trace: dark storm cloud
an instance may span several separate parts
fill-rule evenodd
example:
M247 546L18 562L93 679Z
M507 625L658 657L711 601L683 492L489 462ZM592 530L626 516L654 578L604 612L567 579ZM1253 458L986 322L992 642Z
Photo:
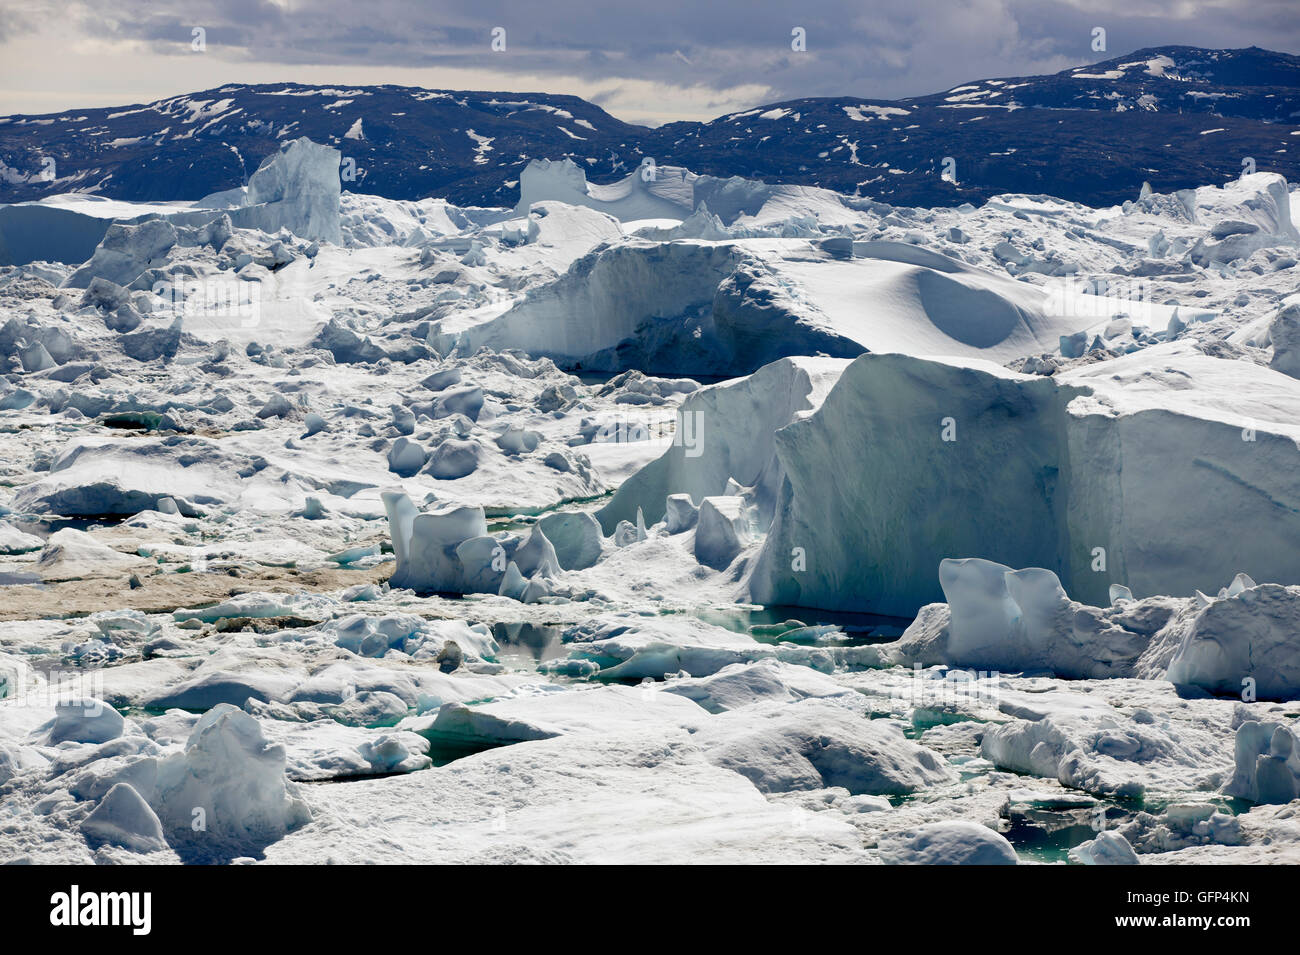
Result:
M658 0L654 2L594 4L590 0L409 2L398 0L159 0L149 5L89 0L69 27L89 36L141 43L155 56L187 55L193 27L205 28L209 52L229 61L264 64L491 70L508 89L511 75L572 78L603 85L602 98L610 99L609 87L627 81L716 92L719 104L728 101L727 91L764 89L766 100L851 94L892 98L938 91L975 78L1050 72L1155 45L1175 43L1216 47L1259 45L1292 52L1300 51L1300 19L1295 0L1227 0L1211 3L1158 0L1045 0L888 0L870 3L848 0L778 4L738 0ZM507 29L507 52L494 54L489 47L493 27ZM1096 53L1090 47L1092 28L1107 29L1108 52ZM791 29L806 29L807 53L791 51ZM0 13L0 38L16 29L14 15Z
M20 10L16 9L0 7L0 45L19 38L22 34L30 32L35 26L31 17Z

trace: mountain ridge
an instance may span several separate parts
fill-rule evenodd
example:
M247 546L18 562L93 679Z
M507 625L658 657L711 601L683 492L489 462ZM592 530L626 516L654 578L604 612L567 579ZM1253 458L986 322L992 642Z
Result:
M701 122L679 121L654 128L628 123L576 95L527 92L438 90L396 85L231 84L142 104L0 117L0 201L17 203L72 190L136 201L191 199L237 186L281 143L303 135L339 148L356 172L343 188L396 199L442 196L463 205L513 205L519 172L531 158L574 159L596 184L624 177L646 158L707 174L822 186L899 205L954 205L1006 192L1036 192L1099 205L1130 199L1145 180L1163 191L1233 179L1249 156L1257 166L1300 180L1300 126L1300 57L1253 47L1230 51L1165 45L1050 74L975 80L939 92L896 100L851 96L804 98L762 105Z

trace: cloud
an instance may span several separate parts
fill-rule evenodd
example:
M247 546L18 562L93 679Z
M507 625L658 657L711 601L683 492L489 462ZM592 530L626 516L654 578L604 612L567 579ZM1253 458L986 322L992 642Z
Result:
M519 4L495 0L450 0L436 4L397 0L157 0L147 7L117 0L85 0L75 5L35 0L18 13L0 12L0 109L65 108L111 93L137 102L229 82L279 81L380 83L561 92L594 98L629 122L711 118L718 111L807 96L855 95L888 99L930 93L983 77L1053 72L1144 47L1174 43L1207 46L1261 46L1293 52L1300 50L1300 19L1294 15L1294 0L989 0L882 0L867 6L859 0L823 0L783 5L737 0L658 0L652 3L598 5L582 0ZM1097 54L1090 47L1093 26L1107 29L1109 52ZM197 57L189 45L194 26L206 30L206 51ZM506 51L491 50L492 28L506 28ZM806 31L807 51L791 50L792 28Z
M23 35L31 32L37 27L31 17L22 10L11 8L0 7L0 47L16 40Z

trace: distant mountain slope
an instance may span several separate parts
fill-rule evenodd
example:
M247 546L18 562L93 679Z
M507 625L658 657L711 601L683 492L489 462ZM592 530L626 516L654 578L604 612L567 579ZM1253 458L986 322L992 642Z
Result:
M622 177L648 157L703 173L823 186L903 205L955 204L1009 191L1044 193L1101 205L1133 197L1144 179L1163 191L1222 181L1240 175L1243 157L1297 181L1300 172L1300 57L1253 48L1222 51L1162 46L1049 76L979 80L940 93L897 101L845 97L795 100L723 116L708 123L681 122L654 129L627 124L578 97L545 94L442 91L392 86L234 85L137 106L0 118L0 201L14 202L75 190L135 201L193 198L239 185L284 140L303 136L336 146L355 163L356 175L343 188L395 198L442 196L461 204L511 205L516 201L518 173L533 158L572 158L598 183ZM954 159L956 184L942 177L944 156ZM54 159L55 179L44 178L47 158Z

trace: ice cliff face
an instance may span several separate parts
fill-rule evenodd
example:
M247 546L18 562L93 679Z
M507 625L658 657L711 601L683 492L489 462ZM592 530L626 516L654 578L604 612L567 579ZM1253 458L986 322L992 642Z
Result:
M559 160L532 160L519 175L520 199L516 207L516 213L526 213L535 201L555 200L577 206L585 206L609 214L622 221L667 218L681 219L695 209L693 181L698 178L687 170L677 167L656 168L651 164L628 175L618 182L604 186L589 184L584 171L569 158Z
M975 552L1008 565L1044 567L1058 574L1068 591L1089 602L1105 601L1112 583L1142 595L1209 589L1240 571L1283 582L1300 582L1300 531L1299 434L1287 409L1300 407L1296 381L1255 365L1184 354L1171 345L1158 367L1122 360L1046 379L1017 377L995 367L885 355L862 356L851 364L818 411L776 433L776 451L786 475L772 528L748 581L755 601L906 614L939 598L933 570L945 556Z
M529 294L525 300L500 318L463 333L457 349L469 354L481 347L514 347L574 362L610 349L631 338L638 328L661 323L665 326L659 333L669 349L686 342L693 331L688 315L705 311L719 283L734 269L739 255L731 247L687 244L663 245L624 245L588 254L574 263L563 277ZM644 371L655 372L655 366L638 366Z
M342 243L340 151L304 137L282 144L282 149L267 156L245 185L206 196L196 201L147 205L112 202L96 196L60 196L37 202L0 206L0 264L20 264L38 259L84 265L69 284L84 289L95 275L126 286L177 242L176 227L207 227L224 215L237 227L275 234L285 229L302 239Z
M268 156L249 179L247 189L238 197L243 200L229 209L232 222L241 227L258 229L273 234L284 228L302 238L342 243L339 208L341 185L339 174L341 154L336 148L315 143L304 137L286 144L279 153ZM218 206L219 194L200 201L201 206Z
M606 532L611 534L620 520L634 521L639 509L652 525L665 517L668 496L686 494L698 505L705 497L724 494L731 480L751 490L762 522L770 522L784 475L775 448L776 432L818 407L848 362L834 359L789 358L772 363L740 381L708 387L689 396L679 409L673 445L659 458L630 477L597 514Z
M900 351L912 354L958 354L998 359L1057 348L1061 337L1096 323L1092 315L1053 310L1050 298L1036 288L952 258L900 242L854 242L847 236L810 240L774 237L782 230L770 230L767 238L717 241L626 242L612 247L601 246L575 262L562 277L533 291L506 313L460 333L457 352L471 354L480 347L518 348L549 357L566 366L610 371L628 368L730 376L746 374L779 357L810 354L850 358L867 351Z

